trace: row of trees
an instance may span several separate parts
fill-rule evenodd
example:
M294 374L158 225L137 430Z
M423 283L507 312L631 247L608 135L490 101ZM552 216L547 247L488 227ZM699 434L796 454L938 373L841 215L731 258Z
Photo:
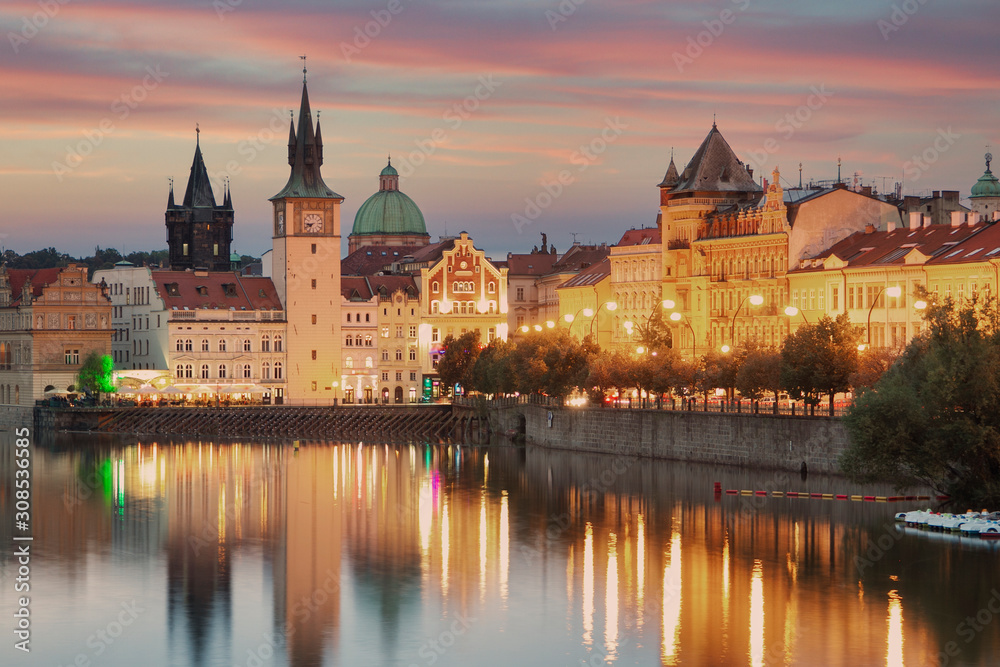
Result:
M167 249L150 251L136 251L123 255L114 248L102 248L97 246L92 256L76 258L58 251L53 247L37 250L21 255L10 249L3 251L0 263L6 264L9 268L22 269L36 269L64 267L71 263L88 266L88 275L92 276L95 270L110 269L117 263L124 260L138 266L158 266L168 261L168 253ZM260 259L244 254L240 259L244 265Z
M457 338L447 337L438 371L444 385L460 384L467 390L486 394L537 393L563 397L576 390L590 392L597 399L615 390L620 394L630 393L633 389L653 395L709 395L719 388L754 400L783 391L814 406L829 395L832 412L833 396L862 383L870 384L889 363L885 354L859 354L860 328L851 324L846 314L833 319L826 316L813 325L805 324L786 339L780 350L749 341L726 353L714 350L695 360L685 360L670 344L669 332L652 320L647 329L639 331L640 342L645 343L641 355L621 350L603 351L590 339L576 340L564 328L532 332L508 342L497 339L481 348L478 332L472 331Z

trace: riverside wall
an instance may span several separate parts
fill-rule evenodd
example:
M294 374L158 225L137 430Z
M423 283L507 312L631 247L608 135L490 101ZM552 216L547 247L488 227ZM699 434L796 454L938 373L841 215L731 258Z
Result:
M527 443L548 448L749 467L785 470L799 472L804 462L809 472L839 473L838 458L848 445L847 429L840 418L658 410L548 407L543 405L520 404L494 408L503 429L523 430Z

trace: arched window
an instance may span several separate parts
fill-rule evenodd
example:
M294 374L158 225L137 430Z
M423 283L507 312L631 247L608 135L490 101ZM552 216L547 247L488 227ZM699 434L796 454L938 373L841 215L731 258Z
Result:
M439 283L435 280L432 284L432 293L438 293L439 291Z
M354 366L353 358L349 356L345 358L345 368L353 368Z
M250 339L245 339L243 342L243 351L247 352L251 352L252 350L252 344Z
M372 347L373 343L373 340L371 335L367 335L366 337L365 335L365 346L368 347Z
M352 319L352 316L350 312L348 312L347 315L347 322L350 323L351 323Z
M349 335L347 335L345 339L345 346L349 347L353 345L353 340L354 340L353 336Z
M182 339L178 339L176 342L176 351L181 352L183 351L184 347L184 343Z
M403 359L403 353L402 349L397 349L395 352L395 360L398 361L402 361Z
M184 377L189 379L193 378L193 368L192 364L186 364L184 367Z
M193 351L193 341L190 339L186 339L185 342L185 351L189 351L187 352Z
M225 352L227 351L227 347L226 340L221 338L218 342L218 351L221 352Z
M265 361L262 365L261 370L262 379L267 380L271 380L271 367L270 363Z
M367 356L365 359L365 367L368 368L372 368L373 366L373 360L371 356Z
M496 302L492 300L488 302L488 312L491 313L495 313L496 311Z
M274 379L278 380L282 379L282 362L274 362Z
M355 343L358 347L362 346L362 339L361 334L357 335L355 339Z
M209 377L209 368L208 364L203 364L201 367L201 371L200 378L203 379L208 379Z
M218 377L224 379L227 377L227 369L226 365L222 364L220 364L218 368Z
M204 352L208 352L209 350L209 340L207 339L203 339L201 343L201 351Z
M179 364L175 367L175 378L182 378L184 377L183 370L183 365Z
M281 334L276 334L274 337L274 352L282 352L283 340Z
M493 294L496 292L496 286L494 282L490 282L488 285L488 293Z
M250 364L244 364L242 371L242 377L246 379L252 378L252 368Z
M435 300L431 302L431 313L434 314L438 314L439 312L439 301Z
M261 352L270 352L270 334L263 334L261 338Z

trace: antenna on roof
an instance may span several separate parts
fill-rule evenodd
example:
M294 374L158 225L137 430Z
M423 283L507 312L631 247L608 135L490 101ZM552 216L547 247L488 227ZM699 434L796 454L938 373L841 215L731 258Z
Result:
M573 238L573 244L576 245L577 243L577 237L579 233L570 232Z
M798 166L799 174L799 186L798 184L799 189L802 189L802 179L803 165L801 161Z

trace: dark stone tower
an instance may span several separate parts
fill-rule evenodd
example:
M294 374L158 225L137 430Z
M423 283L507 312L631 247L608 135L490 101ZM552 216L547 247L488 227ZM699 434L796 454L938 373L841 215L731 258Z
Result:
M191 171L182 206L177 206L174 201L173 185L171 183L166 214L167 240L169 248L169 262L171 270L196 269L214 271L230 271L230 258L234 213L229 189L226 185L222 206L217 206L200 148L200 129L198 137Z

